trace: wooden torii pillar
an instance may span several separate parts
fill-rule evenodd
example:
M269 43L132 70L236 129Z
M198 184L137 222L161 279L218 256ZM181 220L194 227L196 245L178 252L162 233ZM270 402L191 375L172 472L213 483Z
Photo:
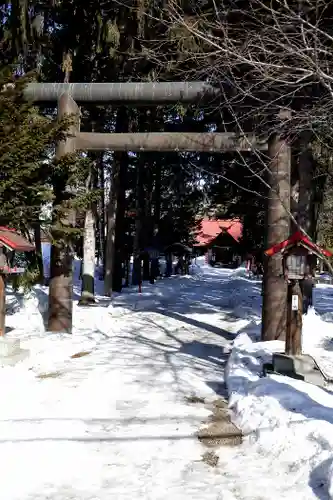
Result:
M51 277L49 284L49 303L48 330L55 332L64 332L71 333L72 327L72 273L73 251L69 241L65 241L63 245L51 245L50 271ZM58 100L58 118L62 119L67 115L75 116L76 118L68 131L69 133L66 139L57 143L56 153L56 157L59 161L64 155L75 152L75 136L78 132L80 127L80 111L78 106L68 93L63 93ZM69 230L75 227L76 221L76 216L75 211L71 210L63 216L62 223ZM64 193L55 193L56 200L57 202L58 194L60 198ZM69 190L69 186L65 187Z
M24 89L24 95L27 100L42 103L58 102L58 113L60 117L70 114L80 115L77 103L111 103L115 105L157 105L181 102L185 103L194 102L211 102L222 97L220 90L204 82L168 82L161 83L31 83ZM232 133L138 133L128 134L80 132L78 120L71 130L68 138L58 146L57 153L58 158L65 154L79 150L147 151L184 151L213 152L267 150L267 142L259 142L255 136L242 136ZM54 248L51 259L53 264L51 273L50 286L50 313L48 329L52 331L72 333L72 256L69 248L63 250L62 255Z

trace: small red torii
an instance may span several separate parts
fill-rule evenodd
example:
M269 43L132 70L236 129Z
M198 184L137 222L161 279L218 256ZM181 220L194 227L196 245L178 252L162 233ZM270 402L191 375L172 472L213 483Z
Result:
M326 257L332 257L333 253L326 249L321 248L316 244L311 241L310 238L300 231L297 231L287 239L281 242L274 245L270 248L265 251L264 254L270 257L280 252L282 253L290 247L294 245L301 245L319 256L323 255Z

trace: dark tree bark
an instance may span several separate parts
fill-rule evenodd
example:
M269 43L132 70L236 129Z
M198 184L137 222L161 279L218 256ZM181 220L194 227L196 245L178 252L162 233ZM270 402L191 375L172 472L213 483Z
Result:
M117 269L116 288L119 289L119 284L122 278L118 275L121 274L121 255L116 249L116 236L117 214L118 216L118 224L123 225L123 210L124 203L122 200L126 192L121 193L122 187L126 181L122 178L126 175L127 163L127 153L114 154L114 159L112 169L112 177L109 201L107 215L107 232L105 258L105 294L109 296L112 294L114 278L114 270ZM119 108L117 113L116 132L123 132L128 131L128 113L126 108ZM118 203L120 200L120 211L118 211Z
M299 152L297 148L293 147L291 151L291 188L290 207L291 213L297 222L298 213L299 197ZM290 232L294 233L298 228L294 221L290 221Z
M117 199L118 181L119 173L117 169L117 163L114 161L112 168L111 184L108 204L107 209L107 231L105 249L104 283L104 294L107 296L111 296L112 292L113 274L114 263L115 243L116 212L117 206Z
M128 251L125 247L125 228L126 194L129 158L127 152L118 153L114 153L114 161L118 163L119 176L118 180L117 199L116 221L115 242L115 253L113 273L114 273L113 286L113 291L117 292L121 292L123 284L124 271L126 276L125 268L127 265L126 261L128 258ZM119 124L117 120L116 126L118 126L117 131L123 132L127 132L131 126L128 113L124 110L121 114L119 111Z
M159 229L159 225L161 217L161 189L162 175L161 162L156 162L155 169L155 175L154 198L154 221L155 229Z
M146 196L147 194L145 189L146 171L148 160L147 153L142 152L138 154L136 173L136 187L135 230L133 246L133 252L134 260L133 264L132 283L134 285L140 285L143 279L149 279L149 260L144 256L142 252L146 244L146 239L144 235L146 228L144 227L145 221ZM140 110L138 125L139 131L146 131L148 127L147 119L148 119L147 109ZM143 270L142 267L142 259L143 261Z
M44 283L44 275L43 262L42 251L41 232L41 228L40 223L38 220L34 225L34 237L36 252L36 258L37 266L39 271L39 275L38 282L40 283Z
M303 133L300 139L299 150L299 160L298 164L299 178L299 193L298 206L297 221L301 228L306 231L306 233L313 237L315 232L314 223L314 218L313 214L314 210L313 196L315 187L315 183L313 182L314 172L314 160L309 144L311 137L309 133Z
M311 238L315 237L317 223L316 218L316 209L314 201L316 188L316 184L314 181L314 176L315 168L314 159L310 147L311 133L304 132L300 137L299 160L298 164L299 178L299 194L297 220L299 225ZM303 313L307 313L308 306L313 304L313 286L309 287L305 287L303 294L304 300L307 305L303 310ZM315 259L312 260L313 268L311 269L311 273L315 273ZM312 279L307 279L303 281L312 281Z
M327 181L327 174L322 174L315 180L315 190L313 196L313 226L314 230L313 235L313 240L316 241L318 237L318 233L319 219L321 208L323 205L324 198L325 188Z
M113 286L113 291L117 292L121 292L122 288L123 274L123 265L125 262L125 232L124 224L126 204L125 206L126 199L125 196L128 165L128 153L115 153L115 162L118 162L119 166L119 175L117 197L116 227L115 236L115 253L113 273L114 273Z
M95 256L96 252L95 217L95 212L93 204L90 204L86 209L85 213L83 243L83 257L81 270L82 272L82 278L81 297L78 305L87 305L95 303ZM92 170L88 178L86 184L87 193L92 188L95 169L92 166Z
M105 242L105 202L104 183L105 185L104 176L104 164L103 162L104 154L102 151L98 156L96 163L96 166L94 178L94 187L96 190L100 190L100 196L96 204L95 208L96 218L95 216L96 224L96 244L97 256L98 264L104 266Z
M269 182L271 189L268 195L267 220L267 243L266 247L268 248L288 238L290 225L290 183L291 153L290 146L284 138L275 134L269 139L269 155L271 159ZM282 258L281 253L266 259L265 264L263 287L262 328L262 340L285 339L286 332L287 308L287 284L283 275ZM288 116L290 112L285 112Z
M140 285L142 281L141 263L142 261L141 255L142 245L142 227L144 215L144 166L145 168L144 159L143 155L138 158L137 168L136 187L136 199L135 230L133 248L133 253L134 257L132 279L132 285Z
M142 223L141 227L142 231L142 250L152 246L153 240L154 227L152 213L152 204L153 182L154 157L152 153L148 153L145 155L147 160L146 162L144 174L144 188L145 195L143 200L144 206L142 212ZM143 281L148 281L151 277L151 262L149 254L147 252L143 261Z

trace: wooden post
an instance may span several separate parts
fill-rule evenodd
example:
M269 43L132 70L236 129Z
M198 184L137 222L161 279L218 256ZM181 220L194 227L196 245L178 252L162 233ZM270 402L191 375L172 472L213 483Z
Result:
M287 322L286 343L285 352L289 355L299 355L302 351L302 343L301 339L302 333L302 323L303 301L302 292L298 280L293 280L288 286L288 298L287 302L288 306L287 313Z
M6 299L5 282L5 278L3 274L4 273L0 273L0 335L2 338L5 334L5 326L6 306Z
M56 243L51 246L51 273L49 289L49 308L48 331L61 332L72 333L72 248L68 241L64 241L64 235L60 233L55 235ZM60 98L58 104L58 116L60 120L67 115L76 115L78 118L69 130L70 135L65 140L60 142L57 146L56 154L57 160L66 154L75 152L75 140L74 135L79 129L79 120L80 112L78 107L69 94L64 93ZM62 224L69 229L75 225L75 213L72 209L62 220ZM55 196L59 198L56 202L60 203L63 199L63 193L57 192L57 187L55 187Z
M291 155L290 146L284 138L276 134L270 137L268 145L268 152L271 159L269 177L268 181L271 188L268 194L266 237L266 248L269 248L278 243L287 239L289 235L290 217L288 212L290 209L290 185ZM283 275L282 262L282 258L281 253L265 259L265 264L263 284L262 329L262 340L268 340L285 339L286 331L286 321L287 313L286 309L287 285ZM283 116L280 112L280 120L289 118L291 113L287 110Z

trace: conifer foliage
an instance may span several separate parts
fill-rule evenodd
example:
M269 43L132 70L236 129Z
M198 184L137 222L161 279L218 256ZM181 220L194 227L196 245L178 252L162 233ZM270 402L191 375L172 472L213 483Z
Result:
M0 220L2 225L7 225L26 230L38 220L41 205L51 200L52 193L47 182L52 170L52 151L55 141L61 137L63 125L55 120L40 114L36 108L22 99L22 90L27 81L27 77L15 79L8 75L8 68L2 68L0 75L0 177Z

